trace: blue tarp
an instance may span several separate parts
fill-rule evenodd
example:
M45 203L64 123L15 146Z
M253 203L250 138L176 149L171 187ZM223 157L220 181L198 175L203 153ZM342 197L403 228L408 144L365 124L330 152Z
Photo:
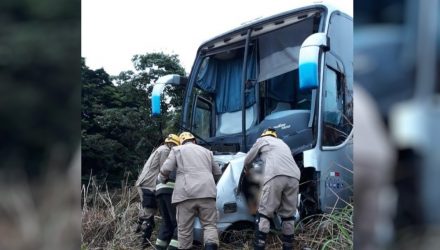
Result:
M215 94L216 113L234 112L242 109L241 101L242 81L243 55L229 60L220 60L212 57L205 60L206 65L202 66L201 71L198 76L196 83L201 89ZM247 78L248 79L256 80L256 57L254 52L251 52L248 57ZM246 107L252 106L255 102L255 86L246 91Z

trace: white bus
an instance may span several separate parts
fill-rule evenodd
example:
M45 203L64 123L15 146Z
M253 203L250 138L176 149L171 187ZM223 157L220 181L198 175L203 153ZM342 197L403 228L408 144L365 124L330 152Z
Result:
M154 88L152 98L153 115L160 115L161 92L167 83L184 88L185 96L181 124L182 128L196 135L199 144L208 148L214 152L216 161L222 166L223 174L217 185L217 207L219 214L218 227L220 231L253 225L255 209L255 193L250 190L258 184L243 174L243 161L246 153L266 127L276 128L279 137L290 146L293 155L301 169L301 173L298 218L343 207L352 202L353 158L353 22L351 17L330 5L319 3L313 3L247 24L211 39L200 46L189 78L171 75L158 79ZM196 223L196 238L200 237L200 224ZM274 219L273 227L278 228L280 222Z

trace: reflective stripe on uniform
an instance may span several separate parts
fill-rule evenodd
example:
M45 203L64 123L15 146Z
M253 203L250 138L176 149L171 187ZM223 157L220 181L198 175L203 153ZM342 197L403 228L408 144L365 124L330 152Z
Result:
M178 248L178 241L174 239L173 238L170 242L169 246L174 246L172 247Z
M162 239L158 239L157 238L156 243L157 246L166 247L167 245L167 241L161 240Z
M169 188L174 189L175 183L173 182L169 182L165 183L160 183L156 185L156 190L158 190L162 188Z

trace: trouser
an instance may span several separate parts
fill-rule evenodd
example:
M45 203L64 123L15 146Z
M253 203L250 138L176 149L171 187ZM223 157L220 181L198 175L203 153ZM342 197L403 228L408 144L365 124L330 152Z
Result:
M140 210L139 217L145 219L149 218L155 214L157 208L155 192L145 188L139 187L137 187L138 193L140 197L141 205L142 208Z
M160 226L159 231L156 242L156 249L166 249L169 245L168 249L177 249L178 245L177 238L177 226L176 213L176 209L175 205L171 203L172 193L168 193L164 194L161 194L157 196L158 205L159 209L162 219Z
M217 219L217 215L216 202L214 198L202 198L196 199L186 200L177 204L177 210L178 236L179 244L179 249L188 249L192 247L193 237L194 220L197 215L200 220L203 230L204 240L204 244L213 245L213 244L218 245L219 241L218 238L218 234L216 225Z
M293 177L283 176L277 176L264 184L261 192L256 224L257 224L256 240L256 244L264 247L265 243L265 238L270 229L270 221L273 217L275 212L281 217L282 223L283 245L283 249L291 249L293 241L294 229L294 215L296 210L299 187L299 181Z
M139 213L138 226L136 232L140 232L142 229L143 235L142 233L143 245L149 242L152 233L155 225L154 219L154 215L156 211L156 200L155 193L152 191L144 188L138 187L138 192L140 196L141 204L141 208Z

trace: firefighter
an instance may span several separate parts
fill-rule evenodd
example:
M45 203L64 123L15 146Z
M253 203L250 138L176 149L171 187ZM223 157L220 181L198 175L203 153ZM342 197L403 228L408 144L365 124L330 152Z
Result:
M138 233L142 230L143 232L142 237L144 246L148 243L155 225L154 216L157 207L155 193L155 187L157 176L162 165L165 161L172 147L179 145L179 137L174 134L170 134L165 140L164 144L154 150L145 164L142 171L137 180L135 186L137 187L142 205L142 207L138 221L138 226L136 232Z
M176 205L178 232L178 241L179 249L191 249L193 241L193 228L195 216L198 216L203 227L204 243L205 249L217 249L219 244L218 235L216 224L217 220L216 200L216 181L221 177L221 171L218 165L214 161L212 152L196 144L194 136L188 132L183 132L180 136L180 141L181 145L172 149L169 156L160 170L158 180L163 183L168 179L173 171L177 171L176 176L175 188L172 197L172 203Z
M158 235L156 241L156 249L160 250L164 250L166 249L171 250L178 249L177 232L176 209L175 204L172 204L171 200L176 178L176 171L174 171L169 174L168 180L164 183L157 181L156 190L156 195L159 209L162 219L160 226Z
M248 173L249 168L252 167L252 162L259 156L264 163L264 172L262 182L262 186L256 218L256 229L254 243L254 249L265 249L266 237L270 229L270 221L273 217L275 212L281 217L282 223L282 234L283 250L293 249L294 235L294 215L296 211L298 190L299 186L300 171L291 153L289 146L277 137L276 129L268 128L261 135L249 151L245 159L244 164L246 173Z

